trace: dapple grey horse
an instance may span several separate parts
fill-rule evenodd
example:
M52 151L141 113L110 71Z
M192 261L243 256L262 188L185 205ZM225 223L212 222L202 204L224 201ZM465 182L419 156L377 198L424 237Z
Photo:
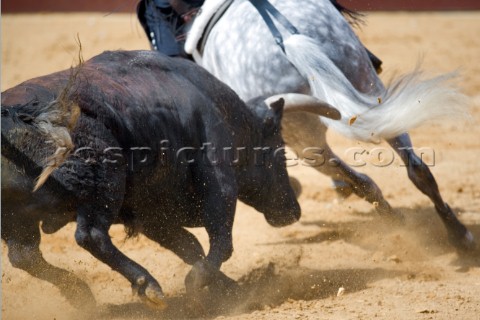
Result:
M194 60L234 89L244 100L261 95L267 96L284 92L296 92L310 94L336 107L342 114L343 121L333 122L309 115L294 115L284 120L284 134L287 144L296 150L312 147L320 147L327 162L314 168L331 177L344 197L354 193L373 204L379 213L386 216L402 216L393 210L374 181L366 175L354 171L332 151L325 138L327 127L331 127L346 136L363 141L378 141L383 138L394 148L406 166L409 178L417 188L431 199L448 232L450 242L459 250L475 248L473 236L459 220L448 204L443 200L436 182L427 165L414 153L408 130L432 118L455 113L467 104L466 98L451 85L452 75L444 75L434 78L423 80L419 71L400 77L387 88L378 77L366 50L357 37L345 17L341 14L335 1L323 0L270 0L272 4L284 19L280 19L268 12L270 18L281 37L275 37L252 3L260 1L235 0L208 33L201 54L197 49L193 54ZM213 1L206 0L204 7ZM291 25L281 22L286 19Z

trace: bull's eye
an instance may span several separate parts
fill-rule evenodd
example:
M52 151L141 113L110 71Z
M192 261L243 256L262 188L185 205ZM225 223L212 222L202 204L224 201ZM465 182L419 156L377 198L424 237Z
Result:
M25 123L30 123L32 122L34 118L31 115L27 114L19 113L18 116L19 119Z

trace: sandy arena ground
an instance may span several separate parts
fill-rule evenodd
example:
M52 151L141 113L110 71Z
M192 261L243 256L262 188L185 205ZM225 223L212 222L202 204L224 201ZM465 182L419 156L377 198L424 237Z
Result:
M447 242L445 231L429 200L412 185L398 159L386 167L379 167L366 155L364 159L367 165L356 169L367 174L377 182L392 205L406 216L406 226L392 226L381 220L368 203L354 196L338 202L328 179L310 168L301 165L290 168L291 174L300 179L304 191L300 199L304 214L300 222L282 229L275 229L267 225L260 213L239 203L234 230L234 255L222 268L226 274L239 281L246 292L240 303L224 307L218 313L206 311L205 318L242 319L480 319L480 249L466 257L459 256ZM460 86L472 98L471 121L452 121L439 124L428 124L411 133L415 146L430 148L435 151L435 165L431 167L443 195L480 242L480 88L480 13L459 13L373 13L368 15L367 24L358 32L367 47L384 61L384 79L398 72L407 72L414 67L419 57L423 57L423 68L434 74L460 69L463 76ZM53 235L43 235L42 250L47 261L57 266L70 270L89 284L100 306L97 314L90 316L74 309L53 286L12 267L7 258L7 248L2 244L2 318L7 320L28 319L130 319L185 318L192 314L184 298L183 280L190 268L171 253L142 237L125 241L122 227L116 225L111 231L112 238L122 251L148 269L161 284L171 306L165 313L150 310L132 297L129 283L76 245L73 236L75 226L71 224ZM85 60L105 50L126 49L148 49L148 44L134 15L110 14L36 14L36 15L2 15L2 57L1 90L6 89L30 78L67 68L74 62L77 53L76 34L81 38ZM377 146L347 140L329 132L329 140L337 153L352 163L344 151L350 147L360 147L371 150ZM204 230L193 230L207 246ZM345 290L343 295L336 296L341 286ZM426 159L433 162L431 153Z

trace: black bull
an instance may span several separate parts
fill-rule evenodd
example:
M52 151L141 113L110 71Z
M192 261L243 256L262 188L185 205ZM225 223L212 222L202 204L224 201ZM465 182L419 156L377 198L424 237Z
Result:
M191 62L166 57L154 52L143 51L125 52L104 52L74 69L59 72L27 81L2 93L2 237L7 243L11 264L59 287L63 294L74 304L95 303L88 286L71 273L51 265L44 260L40 251L40 221L43 232L53 233L72 220L77 222L75 238L79 245L129 280L135 292L148 303L164 307L164 297L160 285L144 268L121 253L111 242L108 231L112 223L124 223L131 234L138 231L171 251L193 267L186 279L187 291L195 291L209 284L229 279L218 271L232 253L232 228L237 198L264 214L270 225L281 226L298 221L300 209L289 183L280 132L280 124L285 100L280 99L267 106L263 98L252 100L247 107L232 90ZM205 227L210 239L210 249L206 255L197 239L183 227Z

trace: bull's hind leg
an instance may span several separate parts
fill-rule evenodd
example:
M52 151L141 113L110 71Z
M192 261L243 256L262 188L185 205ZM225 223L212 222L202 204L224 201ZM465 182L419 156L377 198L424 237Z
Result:
M71 273L63 269L51 265L44 259L39 248L40 242L40 232L38 222L28 225L24 219L20 229L8 226L2 220L2 238L6 241L8 248L8 256L12 266L23 270L35 277L49 282L58 287L63 295L67 298L70 303L77 308L87 308L95 305L95 299L88 285ZM9 230L20 230L14 233Z
M173 226L159 227L151 223L149 223L144 225L142 233L150 239L158 243L163 247L172 251L186 263L192 265L196 262L205 258L205 254L203 249L197 238L187 230L179 226Z
M130 281L134 290L146 303L154 307L162 309L166 307L162 290L157 281L144 268L127 257L115 247L110 238L108 232L113 220L112 214L108 212L108 206L89 203L80 206L77 211L77 228L75 234L75 238L78 244L89 252L95 257L109 266L114 270L123 275L126 279Z
M420 191L429 197L434 204L437 212L442 220L448 232L450 242L457 248L462 250L475 248L474 237L458 219L447 203L443 200L434 177L426 164L414 153L411 141L408 134L404 134L387 141L395 150L399 155L406 166L409 178Z

